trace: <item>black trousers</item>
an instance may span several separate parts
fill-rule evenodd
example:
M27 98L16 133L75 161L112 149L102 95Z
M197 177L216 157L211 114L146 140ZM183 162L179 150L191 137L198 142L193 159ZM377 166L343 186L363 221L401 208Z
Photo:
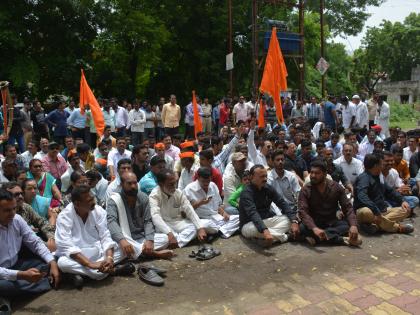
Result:
M324 230L327 235L328 239L325 243L336 244L343 244L343 236L347 236L349 229L349 225L346 221L342 220L338 220L328 224L317 224L317 228L318 227ZM310 237L314 238L317 242L321 242L315 235L312 230L307 228L302 222L300 225L300 232L301 236L306 237Z

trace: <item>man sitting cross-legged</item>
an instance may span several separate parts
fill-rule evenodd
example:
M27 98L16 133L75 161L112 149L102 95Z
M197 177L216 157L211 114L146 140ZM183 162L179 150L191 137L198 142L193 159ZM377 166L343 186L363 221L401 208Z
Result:
M322 160L319 159L311 163L310 178L310 182L303 187L299 195L298 203L299 215L302 221L300 228L302 235L312 246L319 242L326 242L332 244L344 244L356 246L361 245L361 240L358 235L357 222L349 199L347 198L345 190L341 185L334 181L327 179L327 164ZM347 220L338 220L336 214L340 206Z
M16 201L12 193L2 188L0 190L0 239L2 240L0 248L0 297L7 298L14 298L14 297L45 292L51 289L51 286L47 276L50 275L54 287L58 286L60 280L60 276L58 268L53 256L43 242L32 230L22 217L16 213L17 205ZM19 258L18 255L24 244L33 254L32 258ZM10 308L7 301L2 301L0 307Z
M114 251L117 247L116 243L112 240L107 225L107 213L103 208L95 204L95 199L88 185L82 185L75 188L71 194L71 203L62 211L58 217L56 225L56 236L55 234L57 249L56 254L59 258L58 265L62 272L70 274L74 285L80 288L83 284L83 279L81 275L97 280L101 280L105 278L110 274L121 275L134 272L130 265L121 265L115 268L114 263L123 260L122 252L116 251L114 256Z
M197 236L200 241L204 241L207 236L204 222L199 218L184 193L180 190L176 189L177 175L171 170L163 169L157 176L158 186L153 189L149 197L152 218L157 232L167 234L169 241L169 248L184 247Z
M206 167L200 167L197 172L197 180L187 185L187 187L183 191L198 215L200 219L205 219L209 220L210 226L221 233L222 237L227 238L234 234L239 228L239 215L230 215L224 211L224 209L218 188L214 182L211 182L211 169Z
M147 195L138 190L137 178L135 174L131 172L127 172L121 175L122 192L113 194L108 200L106 211L107 209L108 226L113 240L118 243L124 257L137 259L141 254L159 258L169 258L173 256L172 250L160 250L168 247L168 235L155 233L155 230L150 212L149 199Z
M409 204L404 201L400 193L393 189L385 183L381 183L380 179L380 175L382 171L382 158L373 154L367 154L364 161L365 172L359 175L355 184L355 192L354 207L356 210L357 219L363 229L370 234L374 234L379 229L386 232L397 233L411 233L414 229L412 225L399 223L409 216L411 212ZM387 199L401 205L400 207L390 207L386 201Z
M263 165L254 165L250 171L251 180L249 185L245 187L240 196L239 208L240 218L240 226L242 235L246 238L253 238L264 239L268 247L274 242L285 242L289 239L286 233L291 232L291 237L297 238L299 234L299 227L295 210L290 208L289 204L281 196L271 185L267 184L267 171ZM272 202L276 204L284 214L280 215L276 215L269 209Z

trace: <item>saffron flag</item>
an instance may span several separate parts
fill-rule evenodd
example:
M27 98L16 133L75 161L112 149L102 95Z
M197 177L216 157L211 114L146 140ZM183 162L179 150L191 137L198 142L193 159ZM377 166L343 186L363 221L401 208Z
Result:
M192 94L192 101L194 117L194 126L195 138L197 138L197 133L202 131L202 124L200 116L199 118L199 113L197 101L196 100L195 92L193 89Z
M260 87L260 91L263 93L267 93L271 95L274 101L276 112L277 118L280 124L284 121L282 110L282 106L280 98L280 91L287 91L287 79L286 79L288 75L286 67L280 47L277 36L277 32L275 27L273 27L267 55L262 79Z
M265 128L265 118L264 120L265 112L265 104L264 106L263 102L261 98L259 105L259 110L258 123L258 127L261 128Z
M101 136L103 135L105 125L103 113L98 102L97 101L86 80L83 69L81 69L80 93L80 108L83 115L84 113L85 105L89 104L91 112L91 117L93 120L98 135Z

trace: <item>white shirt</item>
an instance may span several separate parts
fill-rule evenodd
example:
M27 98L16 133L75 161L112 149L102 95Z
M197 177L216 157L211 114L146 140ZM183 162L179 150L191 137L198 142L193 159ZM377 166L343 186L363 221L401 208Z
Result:
M71 175L74 171L70 164L68 164L68 168L65 173L61 176L61 192L67 192L67 191L70 186L70 179ZM83 173L84 171L84 167L81 166Z
M156 232L167 234L173 231L174 226L179 230L181 230L186 227L192 222L197 229L203 228L203 225L197 214L194 210L184 193L177 189L173 195L169 196L163 192L159 186L154 188L149 196L150 208L153 222L156 228ZM183 217L182 213L185 213L186 218Z
M382 184L385 183L389 185L391 187L395 189L400 187L403 185L403 181L402 180L399 176L398 171L393 168L392 167L389 171L388 175L385 178L384 176L381 172L380 177L380 181Z
M29 168L29 164L32 159L34 159L34 157L28 150L24 152L21 155L22 159L23 157L24 163L25 168Z
M118 193L122 190L120 177L117 175L116 177L107 187L105 195L105 203L113 193Z
M362 143L359 147L359 155L363 157L364 158L367 154L371 154L373 152L374 148L374 144L372 144L368 142L364 143Z
M153 128L155 127L154 120L156 115L155 114L153 111L149 111L151 112L144 111L146 116L146 122L144 127L147 128Z
M223 184L224 204L225 206L229 206L229 202L228 201L230 196L236 189L241 183L241 179L237 174L233 166L232 162L230 162L227 166L224 173L223 174Z
M233 109L233 113L236 114L236 122L240 121L238 120L246 121L250 115L251 109L247 103L238 103L234 105Z
M121 159L130 159L131 157L132 152L126 149L124 150L123 154L120 154L118 150L115 148L111 150L108 155L107 166L114 166L114 168L116 168L118 163Z
M343 127L347 130L350 126L351 121L353 116L356 116L356 108L354 104L350 102L349 102L348 106L342 105L341 108L342 113Z
M146 123L146 115L144 111L140 109L138 110L132 109L129 113L128 115L129 119L129 124L131 127L131 131L134 132L144 132L144 128Z
M352 158L350 163L349 163L345 160L344 156L342 156L335 160L334 159L334 164L340 166L342 169L344 174L351 184L354 185L357 177L362 173L363 173L364 169L363 162L357 159L353 158Z
M194 164L193 164L189 172L184 166L182 169L179 177L178 184L178 189L180 190L184 190L185 187L193 181L193 176L198 169L200 167Z
M184 192L187 198L191 203L199 201L211 197L210 201L206 204L199 207L195 209L195 211L201 219L208 219L220 216L218 213L218 209L222 202L219 191L216 185L211 181L207 193L203 190L198 181L198 179L188 185L184 190Z
M44 151L39 151L39 153L38 151L36 155L35 153L34 159L37 159L42 160L46 155L47 157L48 152L46 153L42 152Z
M283 178L282 176L281 179L275 169L272 169L268 175L267 183L271 185L278 192L279 192L288 203L290 205L296 206L297 202L297 197L301 189L296 174L286 170L284 170Z
M92 194L94 195L98 203L104 203L106 200L106 196L107 190L109 183L105 178L101 177L101 178L94 188L91 189Z
M110 233L107 227L107 212L101 207L96 205L94 210L91 211L88 216L85 223L75 211L73 203L70 203L60 214L57 219L56 226L55 238L57 249L55 254L59 257L64 256L69 257L73 254L81 253L89 258L95 256L102 256L108 249L117 247L116 243L111 238ZM84 251L85 249L89 249L89 251Z
M266 167L268 166L266 158L260 151L256 148L254 140L254 130L250 130L248 136L247 140L248 152L248 157L254 165L260 164Z
M129 124L128 113L126 109L120 106L119 105L117 109L115 112L115 127L117 128L121 128L129 126Z
M356 114L355 123L358 127L362 128L365 126L369 127L369 114L368 109L366 104L362 102L361 102L357 105L355 105L356 109Z
M409 163L411 156L418 151L417 147L416 149L413 153L408 146L403 149L403 159L408 163Z

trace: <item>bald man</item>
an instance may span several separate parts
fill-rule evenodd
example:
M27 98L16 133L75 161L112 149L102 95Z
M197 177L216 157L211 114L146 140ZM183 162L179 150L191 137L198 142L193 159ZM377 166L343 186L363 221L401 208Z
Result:
M164 250L168 245L168 236L164 234L156 233L151 216L148 195L138 190L138 183L136 175L129 170L121 175L121 184L122 188L121 192L112 194L108 200L106 209L108 225L112 239L118 244L123 256L130 258L136 259L141 255L159 258L171 258L174 253L170 250Z

